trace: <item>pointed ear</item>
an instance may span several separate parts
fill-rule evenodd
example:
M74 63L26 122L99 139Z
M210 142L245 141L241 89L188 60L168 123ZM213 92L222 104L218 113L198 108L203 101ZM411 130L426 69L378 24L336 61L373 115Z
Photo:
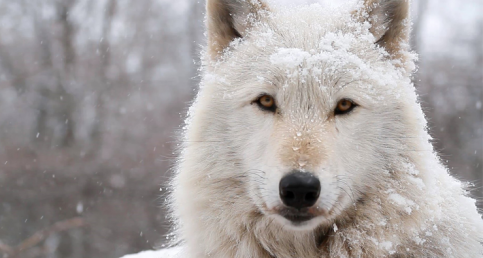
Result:
M215 59L219 57L224 49L235 39L244 37L248 28L256 21L260 18L258 13L262 10L268 10L267 6L259 0L207 0L207 17L206 17L208 44L208 51L211 58Z
M372 25L371 29L371 33L375 36L377 44L386 49L393 59L401 58L400 51L403 50L407 50L409 45L409 39L410 23L409 10L410 0L364 0L364 18Z

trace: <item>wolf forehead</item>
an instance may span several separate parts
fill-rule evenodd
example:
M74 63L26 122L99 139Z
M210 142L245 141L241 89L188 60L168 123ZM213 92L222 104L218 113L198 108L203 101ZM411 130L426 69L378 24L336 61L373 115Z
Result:
M372 85L385 85L392 84L396 86L396 81L404 78L403 73L394 67L385 50L375 44L377 40L370 31L371 25L367 22L362 22L355 19L354 15L345 8L325 8L319 5L312 5L308 7L299 7L294 10L282 9L274 11L262 11L257 20L247 16L245 29L239 37L234 39L224 51L222 57L215 62L213 72L223 76L231 83L249 83L253 84L268 83L278 87L296 83L316 85L323 87L338 87L357 81Z

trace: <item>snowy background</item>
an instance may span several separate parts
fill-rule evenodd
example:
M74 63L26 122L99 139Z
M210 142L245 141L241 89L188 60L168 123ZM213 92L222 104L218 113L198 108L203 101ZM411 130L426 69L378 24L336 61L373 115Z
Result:
M198 53L203 42L203 0L0 0L0 257L93 258L112 258L153 247L161 243L168 228L163 208L165 188L160 189L170 176L176 144L175 137L189 102L196 92ZM413 46L420 54L420 67L415 79L437 148L446 163L456 177L473 182L477 187L473 195L483 198L483 0L413 0ZM274 3L295 4L338 1L270 0Z

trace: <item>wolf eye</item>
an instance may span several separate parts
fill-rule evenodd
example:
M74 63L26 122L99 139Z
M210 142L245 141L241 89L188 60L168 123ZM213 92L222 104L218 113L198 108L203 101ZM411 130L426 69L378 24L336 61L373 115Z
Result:
M261 109L273 112L275 112L276 108L276 106L275 101L273 97L267 94L265 94L261 96L255 101L257 104Z
M357 106L352 100L348 99L341 99L337 104L336 108L334 112L335 115L340 115L349 113L351 111Z

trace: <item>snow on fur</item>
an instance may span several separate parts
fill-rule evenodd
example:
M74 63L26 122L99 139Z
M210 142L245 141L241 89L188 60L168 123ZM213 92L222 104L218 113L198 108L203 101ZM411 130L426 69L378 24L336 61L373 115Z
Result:
M255 0L208 0L208 15L220 15L218 7L228 4L234 24L216 24L219 20L208 19L208 28L235 28L243 38L226 43L228 33L218 35L216 31L210 31L199 94L191 108L186 123L181 153L172 187L171 206L176 236L172 244L183 245L187 258L215 257L259 258L381 257L482 257L483 221L463 184L451 176L441 163L430 142L425 118L410 79L414 66L415 55L408 50L407 17L393 28L391 23L378 23L386 12L378 7L401 11L406 6L403 0L382 0L383 4L370 0L353 8L346 7L329 8L316 5L287 9L271 9ZM321 180L322 190L314 212L320 216L300 225L292 224L277 213L283 206L278 195L278 185L282 176L295 169L312 172ZM261 94L271 94L276 100L279 114L266 114L252 103ZM334 117L331 111L340 98L350 98L360 105L348 116ZM381 28L396 34L377 45L377 33ZM216 51L222 44L227 45L221 54Z

